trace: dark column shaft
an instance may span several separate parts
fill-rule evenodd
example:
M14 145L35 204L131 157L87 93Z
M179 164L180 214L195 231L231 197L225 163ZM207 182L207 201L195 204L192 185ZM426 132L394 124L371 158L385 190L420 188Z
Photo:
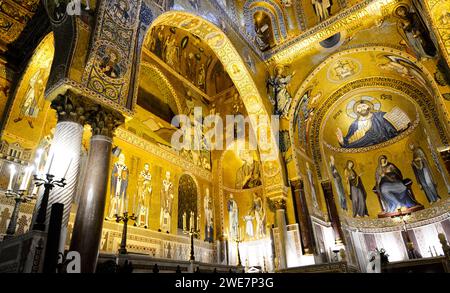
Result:
M81 256L81 273L91 273L95 272L101 239L108 180L108 172L110 163L112 143L111 138L101 135L96 135L92 137L89 153L85 178L82 187L82 191L75 221L70 250L79 252Z
M7 233L5 233L9 236L13 236L15 234L20 210L20 206L22 202L22 199L20 198L16 198L15 201L15 206L11 217L10 222L8 226Z
M328 215L330 221L332 226L335 237L335 240L336 244L343 243L344 239L339 216L335 202L331 182L327 181L322 183L322 188L324 192L327 207Z
M304 191L304 186L303 181L299 180L291 181L291 185L295 204L296 219L299 224L300 228L300 234L302 243L303 253L306 254L310 254L314 253L315 244L313 232L312 224L308 208Z

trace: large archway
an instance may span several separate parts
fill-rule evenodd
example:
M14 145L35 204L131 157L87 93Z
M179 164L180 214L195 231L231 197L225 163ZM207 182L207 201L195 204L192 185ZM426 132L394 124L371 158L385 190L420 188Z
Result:
M275 133L271 126L260 121L271 121L270 116L262 97L251 76L244 62L232 43L228 38L218 27L198 16L184 12L173 12L171 11L159 16L152 24L149 30L162 25L176 28L187 31L206 42L219 59L240 94L249 115L252 126L257 134L256 136L267 135L270 139L268 143L264 145L260 145L261 158L263 163L263 174L267 187L266 194L276 196L283 192L285 184L281 164Z

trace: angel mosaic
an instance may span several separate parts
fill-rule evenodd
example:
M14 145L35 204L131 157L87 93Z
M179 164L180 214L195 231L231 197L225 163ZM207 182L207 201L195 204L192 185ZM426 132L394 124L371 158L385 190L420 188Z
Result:
M267 87L269 91L269 97L270 101L274 107L274 115L280 115L284 118L288 116L288 114L292 101L292 97L288 90L289 85L292 79L295 75L295 71L289 75L284 75L284 66L277 66L275 69L275 75L269 78L267 82Z
M378 65L381 69L394 72L398 74L404 78L409 80L414 81L425 87L429 86L423 76L423 71L415 64L411 61L401 57L393 55L382 55L382 59L387 61L383 63Z
M405 5L401 5L397 7L394 13L397 18L399 18L398 25L398 29L400 33L406 42L411 48L419 59L431 59L436 55L437 51L433 44L431 39L425 26L417 13L413 11Z

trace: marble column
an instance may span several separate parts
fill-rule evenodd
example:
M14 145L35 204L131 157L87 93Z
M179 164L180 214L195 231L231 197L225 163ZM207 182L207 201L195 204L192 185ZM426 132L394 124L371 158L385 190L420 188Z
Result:
M278 269L287 269L286 244L286 236L287 232L286 221L286 200L284 196L281 196L276 198L272 198L276 211L276 226L278 229L280 243L279 241Z
M304 184L301 179L291 181L291 186L294 199L294 207L296 215L296 220L299 224L300 229L300 233L302 244L303 254L314 254L315 243L314 238L312 224L306 200L304 189Z
M45 230L47 230L52 206L55 203L60 203L64 205L63 219L62 224L61 239L65 239L73 198L76 191L79 168L82 139L85 119L85 107L81 97L77 96L68 90L65 95L60 95L52 101L51 106L56 112L58 120L44 171L48 174L54 175L56 179L65 177L67 185L64 187L56 187L50 192L48 201L45 225ZM43 194L43 188L40 189L34 214L32 227L34 226L39 209L41 205Z
M321 183L324 194L325 199L328 213L328 217L334 232L335 242L336 245L342 245L344 242L344 238L342 230L341 225L339 214L336 205L332 188L332 183L329 181L325 181Z
M84 181L81 187L81 195L76 216L70 247L70 251L76 251L80 253L81 257L81 273L95 273L102 233L102 229L107 193L107 187L109 176L108 170L110 166L113 132L124 120L122 116L113 112L99 107L97 107L90 112L87 118L89 123L92 127L92 135L88 157L86 173L84 177Z

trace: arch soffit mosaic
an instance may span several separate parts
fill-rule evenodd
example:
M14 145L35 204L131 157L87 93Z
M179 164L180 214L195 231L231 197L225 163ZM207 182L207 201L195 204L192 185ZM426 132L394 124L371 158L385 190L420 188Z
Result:
M173 26L187 31L198 37L206 42L217 56L224 66L240 95L249 115L254 115L260 117L270 117L269 112L265 107L262 97L252 78L252 77L240 55L226 35L216 26L208 21L198 16L186 12L174 11L170 11L161 15L153 22L148 31L159 25ZM284 181L278 154L278 148L274 140L275 136L269 135L272 139L270 144L267 148L266 154L271 158L263 162L264 176L264 180L270 183L265 186L270 186L270 191L266 190L267 194L279 195L284 189ZM254 124L253 129L259 129ZM257 123L253 120L252 123Z
M183 113L183 108L181 104L180 100L175 90L163 72L154 65L146 62L142 62L139 74L149 74L147 77L155 83L162 94L165 101L170 105L170 101L174 100L176 104L176 108L178 113Z

